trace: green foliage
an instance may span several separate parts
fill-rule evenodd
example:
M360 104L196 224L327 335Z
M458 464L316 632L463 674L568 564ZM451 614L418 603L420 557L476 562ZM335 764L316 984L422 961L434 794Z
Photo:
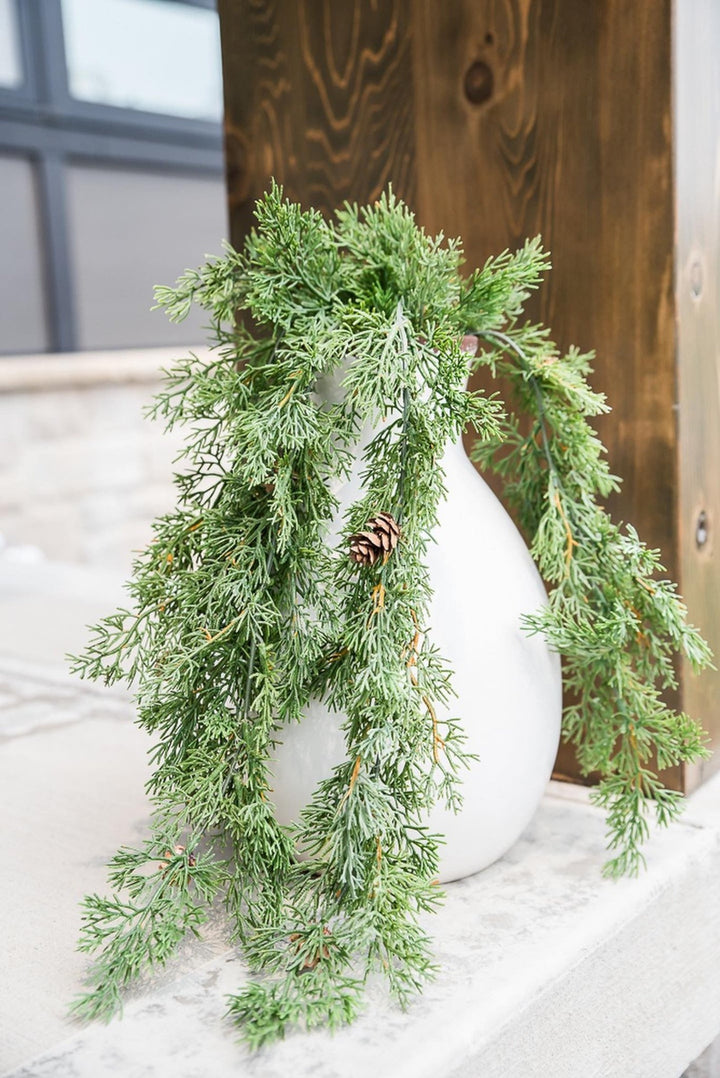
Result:
M511 382L518 411L502 417L500 436L477 446L473 457L503 475L505 495L516 510L531 543L531 551L550 590L549 606L526 619L529 631L540 632L563 657L564 687L571 702L564 711L563 736L575 744L583 773L599 772L601 779L590 797L607 810L610 849L615 853L604 868L607 875L636 874L644 859L640 848L649 835L648 814L653 813L658 823L667 824L681 811L682 796L664 787L655 770L708 756L702 729L688 715L675 713L663 700L662 691L677 685L673 658L683 655L697 672L711 661L710 651L701 636L686 621L686 612L673 583L657 578L664 571L657 551L647 550L632 527L615 525L599 501L618 487L620 481L609 472L603 447L586 419L609 410L603 396L588 387L589 358L573 350L562 357L542 327L509 325L503 330L482 328L481 321L476 327L487 348L478 359ZM472 299L472 284L467 309L482 302Z
M230 1010L253 1047L280 1037L291 1025L335 1027L358 1014L368 976L380 971L403 1006L433 973L430 943L417 918L438 905L438 840L423 824L428 807L438 800L458 808L466 757L461 722L436 718L452 694L452 672L424 633L431 594L424 560L445 491L439 461L446 445L470 425L478 434L478 458L501 471L551 593L549 606L527 620L563 655L573 702L565 713L565 733L579 744L583 766L605 775L596 797L608 808L614 871L636 869L649 807L663 823L677 814L677 796L664 789L648 763L654 750L661 766L703 754L700 728L665 708L659 691L673 683L673 656L681 651L698 667L709 660L706 645L688 625L673 586L655 578L660 566L631 529L618 529L595 501L615 487L588 419L605 407L587 385L587 356L559 356L543 329L518 325L523 303L548 264L537 241L492 261L464 281L458 244L426 236L391 193L364 210L346 206L331 222L287 202L275 185L257 206L258 226L240 252L232 250L156 293L171 319L181 320L195 302L206 311L216 352L208 364L192 356L170 370L152 414L186 430L176 509L155 522L153 541L134 564L129 606L101 622L74 668L85 677L135 685L139 724L154 735L153 832L139 850L121 850L110 865L111 898L86 898L81 948L97 955L78 1014L107 1017L119 1007L121 990L149 966L163 965L185 932L199 930L211 902L223 899L258 980L230 1001ZM272 811L269 758L282 725L299 721L313 696L342 714L347 757L318 788L294 828L280 827ZM460 343L465 332L477 333L487 346L478 360L511 377L530 433L494 399L465 388L468 358ZM396 552L372 566L358 566L347 557L347 537L378 512L392 512L403 528ZM332 485L348 472L361 429L386 419L365 450L364 494L348 511L337 545L326 538L337 508ZM332 375L343 387L334 402L316 391Z

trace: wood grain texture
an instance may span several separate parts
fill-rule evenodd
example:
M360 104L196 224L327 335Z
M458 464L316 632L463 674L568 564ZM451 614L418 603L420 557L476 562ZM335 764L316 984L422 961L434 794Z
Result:
M597 350L593 385L606 393L614 412L597 423L613 470L624 478L622 491L607 504L616 520L631 520L649 545L660 549L669 574L681 580L692 615L720 652L720 618L715 608L719 585L714 528L720 525L720 391L718 387L718 114L717 52L720 6L713 0L648 0L423 0L298 0L220 0L226 98L228 179L233 242L240 243L249 226L252 202L274 174L292 197L328 212L346 199L371 201L389 181L416 210L423 226L463 237L469 267L540 232L553 257L553 270L527 313L549 324L561 345ZM684 669L682 703L720 738L720 675L693 680ZM710 540L700 552L694 545L694 523L700 507L710 516ZM578 777L572 752L561 750L558 774ZM698 782L701 771L666 776L674 787ZM688 298L688 281L701 264L702 295ZM673 110L673 32L678 34L676 83L678 111ZM677 213L673 165L674 139L678 149ZM680 264L675 263L675 219L679 224ZM679 370L675 333L680 332Z
M717 665L720 654L720 522L720 79L717 68L720 51L720 5L714 0L677 2L675 16L675 125L677 208L677 285L680 446L680 495L679 522L682 590L692 616L714 648ZM720 671L708 671L696 678L687 668L683 672L683 703L689 713L701 717L716 746L720 746ZM690 790L720 768L720 751L710 761L687 770L686 785ZM706 541L697 543L699 514L705 513Z
M608 446L611 466L624 477L623 491L611 507L618 517L637 519L647 542L662 549L671 573L677 570L674 514L676 483L675 355L673 293L673 220L669 0L646 0L629 6L620 0L589 3L571 0L463 0L447 6L427 1L422 6L422 28L416 39L417 64L427 75L416 87L419 203L424 225L462 233L470 266L539 232L553 255L553 270L529 313L551 325L560 344L598 349L594 385L607 393L614 415L598 425ZM495 70L495 96L479 109L466 102L462 90L462 74L478 55Z
M375 199L390 181L409 202L414 201L415 185L413 114L413 82L408 0L354 0L341 4L324 0L221 0L219 7L221 19L226 118L226 138L232 238L239 243L247 230L253 201L265 189L271 176L277 177L291 197L328 213L347 199L365 202Z
M418 200L422 221L428 228L463 234L469 266L480 264L490 255L540 232L553 258L553 270L528 313L550 325L560 345L598 350L593 385L606 393L614 413L597 424L608 449L611 469L623 477L623 490L608 505L616 519L634 521L647 544L660 548L670 574L679 570L676 522L678 452L673 281L674 226L670 62L671 43L670 0L642 0L630 6L620 0L459 0L446 6L423 0L415 5L415 61L425 78L416 80ZM494 94L479 107L469 102L462 88L465 71L480 60L493 70ZM561 748L557 775L577 777L579 771L570 748ZM678 770L666 777L673 786L682 785Z

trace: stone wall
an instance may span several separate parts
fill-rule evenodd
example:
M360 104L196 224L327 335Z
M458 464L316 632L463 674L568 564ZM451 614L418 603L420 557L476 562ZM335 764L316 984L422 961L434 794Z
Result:
M158 387L161 367L171 364L179 349L152 349L143 351L14 357L0 360L0 534L5 544L36 546L51 560L91 563L115 571L127 572L133 553L149 540L151 519L173 505L172 462L181 441L180 433L164 434L162 426L143 417L143 410Z

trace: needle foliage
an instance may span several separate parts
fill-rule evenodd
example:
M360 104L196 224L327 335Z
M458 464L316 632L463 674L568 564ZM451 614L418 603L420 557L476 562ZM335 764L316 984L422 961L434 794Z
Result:
M452 672L425 632L431 590L424 559L445 491L440 463L445 447L470 426L477 432L477 460L499 471L549 591L549 604L526 621L562 655L572 702L565 710L564 734L578 746L582 766L603 776L594 796L608 811L612 874L637 871L651 814L665 824L679 812L679 795L665 789L654 768L704 756L703 733L694 721L667 708L661 690L674 684L674 659L679 653L700 669L710 656L657 560L631 529L615 525L598 502L617 486L589 420L607 407L588 385L589 356L559 354L544 329L521 322L523 304L548 265L538 241L462 277L460 244L424 234L407 208L390 193L365 209L347 206L330 221L290 203L275 185L257 205L257 225L240 252L233 249L157 292L158 303L177 322L197 303L206 315L214 351L210 363L190 356L171 369L151 412L185 431L175 510L155 521L153 541L134 563L128 606L99 623L74 667L83 677L134 685L139 724L153 736L152 832L139 849L122 848L110 864L111 897L86 897L80 947L95 956L78 1015L108 1017L120 1007L122 990L149 968L163 964L186 933L199 931L213 902L222 901L257 979L229 1001L229 1010L254 1048L282 1036L289 1026L339 1025L358 1014L369 975L384 973L393 996L404 1005L433 973L431 944L418 916L438 906L438 838L424 826L426 811L438 800L459 808L465 754L460 720L437 720L452 696ZM300 722L310 698L322 698L342 716L347 757L319 786L295 826L279 826L272 807L271 753L284 725ZM401 523L401 541L392 555L364 567L348 558L347 537L383 511ZM370 423L379 429L365 450L364 492L346 514L338 543L328 542L338 480L348 475L360 431ZM478 362L510 378L515 399L507 404L467 387L467 333L478 336ZM333 373L343 386L337 401L316 390Z

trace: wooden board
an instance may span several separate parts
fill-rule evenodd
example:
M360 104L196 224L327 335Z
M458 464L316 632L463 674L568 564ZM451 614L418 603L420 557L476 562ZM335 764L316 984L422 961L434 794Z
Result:
M688 540L700 502L718 513L717 336L717 267L705 250L706 290L681 328L681 371L677 371L675 268L674 116L672 79L673 13L671 0L455 0L393 0L379 4L322 0L220 0L226 94L228 177L233 240L240 242L249 225L252 202L275 174L291 196L327 211L346 200L372 200L389 181L430 230L463 235L469 266L540 232L553 257L553 269L528 314L549 324L560 344L598 350L594 385L606 393L614 413L598 423L613 470L624 478L623 491L608 504L616 519L633 521L648 544L660 549L669 574L684 580L692 616L720 647L720 625L708 594L717 593L718 576L711 543L698 553ZM680 22L701 35L705 8L713 11L702 64L693 67L692 44L683 45L699 99L710 82L718 9L713 0L683 4ZM687 705L720 735L720 682L706 675L696 683L684 672ZM683 120L690 152L702 134L708 168L717 160L717 90L702 130ZM711 235L717 256L717 218L698 208L692 218L692 235ZM685 361L692 349L690 323L706 343L702 368ZM578 777L574 754L564 747L558 759L558 775ZM685 778L678 770L666 778L676 788L699 781L697 768ZM693 200L692 182L679 170L680 198ZM678 421L678 384L683 397L682 446ZM704 202L712 208L711 178L705 179Z
M462 233L470 266L482 263L487 256L540 233L552 255L553 269L528 313L551 326L560 345L597 350L595 387L606 393L614 414L598 423L613 471L623 477L623 490L608 505L617 519L633 521L648 544L661 549L668 572L677 576L677 427L675 405L675 337L673 291L673 210L669 0L582 2L575 0L458 1L445 5L427 0L416 7L416 70L425 72L416 90L419 201L422 220L429 228ZM492 73L492 94L479 105L468 100L463 81L473 64L485 64ZM557 763L558 775L579 777L573 750L563 745ZM682 778L677 772L667 779L678 787Z
M720 525L720 60L720 6L716 0L681 1L675 7L675 159L677 194L677 286L680 453L680 481L679 528L682 590L692 617L710 641L720 667L720 545L715 531ZM683 671L683 704L690 714L700 716L720 748L720 672L710 670L695 678L688 669ZM709 762L687 769L686 789L692 789L720 769L720 751Z
M346 200L365 202L376 198L390 181L403 196L413 199L416 173L415 161L410 6L406 0L385 0L381 3L332 3L328 0L219 0L226 102L226 138L231 235L239 243L249 226L254 199L267 187L271 175L284 185L287 195L328 213Z

